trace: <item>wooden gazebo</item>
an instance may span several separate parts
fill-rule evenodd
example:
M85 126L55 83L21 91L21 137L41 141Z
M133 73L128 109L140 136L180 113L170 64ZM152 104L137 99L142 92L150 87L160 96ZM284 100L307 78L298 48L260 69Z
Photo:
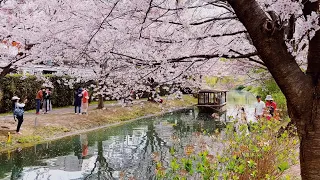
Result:
M229 91L223 90L200 90L198 93L198 107L200 112L213 113L211 112L221 111L223 106L227 105L226 104L227 98L227 92Z

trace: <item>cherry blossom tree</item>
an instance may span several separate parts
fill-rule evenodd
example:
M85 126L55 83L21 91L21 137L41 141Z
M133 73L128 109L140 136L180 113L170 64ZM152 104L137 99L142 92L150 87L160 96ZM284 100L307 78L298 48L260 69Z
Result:
M320 62L318 58L320 37L319 27L319 2L315 0L310 1L306 0L299 1L283 0L270 1L257 0L199 1L162 1L150 0L140 30L139 37L158 43L158 47L163 47L162 54L168 59L177 62L189 60L194 61L219 57L244 59L249 62L253 62L268 69L287 98L290 117L297 127L301 139L300 158L303 179L319 179L320 175L317 170L319 166L320 158L317 154L320 144L318 140L320 122L319 105L319 82Z
M147 78L153 78L157 85L174 83L181 84L205 74L210 68L215 66L215 62L222 58L234 61L237 66L268 69L287 98L290 117L297 127L301 138L300 157L303 179L320 179L320 174L318 170L320 158L316 151L320 148L319 137L320 132L319 79L320 70L319 51L320 34L319 29L319 1L315 0L180 0L173 1L167 0L112 0L108 1L92 0L79 2L78 0L63 1L55 0L50 2L42 0L24 1L5 0L0 2L1 16L0 40L10 44L14 41L20 43L23 50L21 54L1 55L2 76L11 70L10 69L30 63L38 63L48 59L53 60L55 65L88 68L94 69L96 74L93 78L98 82L96 94L117 97L125 97L130 90L146 89L151 88Z

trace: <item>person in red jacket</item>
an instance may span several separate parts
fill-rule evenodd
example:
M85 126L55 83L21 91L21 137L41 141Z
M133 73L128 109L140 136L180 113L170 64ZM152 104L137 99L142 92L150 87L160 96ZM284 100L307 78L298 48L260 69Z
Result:
M276 113L277 105L273 100L272 96L271 95L267 95L266 98L266 104L265 102L266 109L269 114L267 117L268 120L270 120L272 116L273 117Z
M37 115L40 114L41 103L43 100L43 92L45 92L45 88L43 86L37 93L35 100L36 100L36 113Z
M88 107L89 103L89 94L86 88L83 88L82 95L82 104L81 106L82 110L82 114L87 114Z

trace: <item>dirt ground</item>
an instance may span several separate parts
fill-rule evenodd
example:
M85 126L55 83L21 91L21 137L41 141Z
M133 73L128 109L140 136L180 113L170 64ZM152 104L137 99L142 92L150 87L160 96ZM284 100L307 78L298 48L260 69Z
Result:
M291 166L288 170L287 169L284 173L283 177L287 176L286 175L290 176L291 180L301 180L301 175L300 164L296 164L298 165Z
M48 114L37 115L33 113L26 113L24 119L21 132L22 136L15 133L17 122L14 121L12 115L0 116L0 151L11 149L17 147L28 146L37 143L77 133L110 124L121 123L128 120L150 115L156 115L172 109L190 106L195 104L196 100L190 96L184 96L182 100L168 100L161 104L154 103L143 101L137 101L131 105L124 107L118 104L108 104L105 109L101 110L96 109L96 105L94 105L89 108L88 115L75 115L72 107L57 109ZM11 132L11 141L8 142L8 132Z

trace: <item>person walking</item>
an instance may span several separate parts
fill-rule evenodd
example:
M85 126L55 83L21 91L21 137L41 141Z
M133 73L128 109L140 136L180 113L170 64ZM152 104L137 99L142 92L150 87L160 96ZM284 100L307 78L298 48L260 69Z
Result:
M255 116L258 121L263 115L263 114L265 107L265 103L261 100L261 96L259 95L257 96L256 97L257 101L254 106L255 106Z
M267 95L266 98L266 108L269 114L268 113L267 119L270 120L274 115L276 113L277 105L274 101L271 95Z
M42 89L38 91L35 99L36 101L36 114L39 115L40 113L41 104L43 100L43 93L45 90L45 88L40 88Z
M24 100L24 103L19 103L20 98L16 96L14 96L13 98L12 96L12 101L14 105L15 109L14 107L14 115L15 117L18 121L16 132L18 134L23 134L20 131L21 126L23 122L24 109L26 102L27 104L27 99Z
M82 103L81 108L82 106L82 114L87 114L88 107L89 103L89 94L86 88L83 88L82 93Z
M83 89L81 88L79 88L76 92L75 90L74 96L74 100L75 114L80 114L81 112L82 97L83 97L82 93ZM78 108L78 113L77 111Z
M43 95L43 100L44 98L43 105L43 110L44 114L45 114L49 113L47 112L52 110L51 99L51 92L49 88L46 88L45 93Z

